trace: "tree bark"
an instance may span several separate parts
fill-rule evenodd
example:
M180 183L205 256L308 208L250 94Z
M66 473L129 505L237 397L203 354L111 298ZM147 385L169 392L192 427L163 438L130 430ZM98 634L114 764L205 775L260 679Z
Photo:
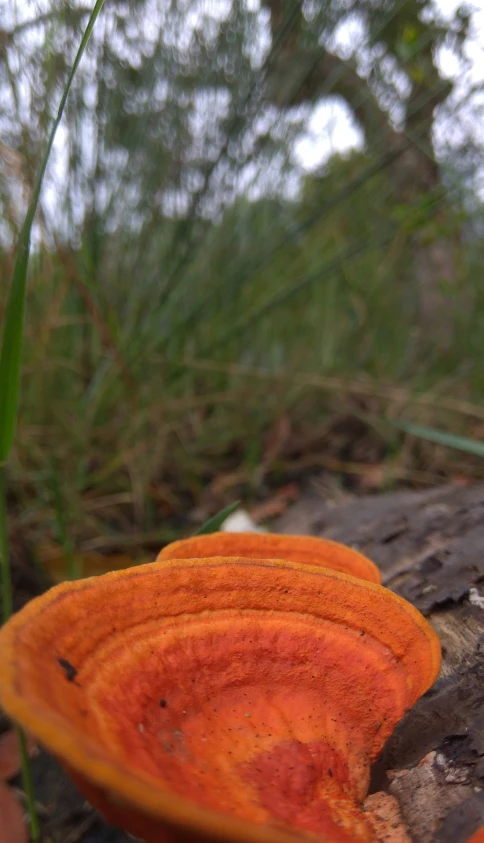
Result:
M433 59L437 34L420 20L421 3L407 3L393 17L396 24L401 16L401 26L389 26L380 32L379 42L385 46L388 55L396 58L399 54L398 41L405 27L414 27L420 45L412 57L400 63L400 69L406 72L411 84L410 95L402 102L405 112L403 131L398 131L392 126L388 112L382 107L368 80L359 75L354 59L343 59L320 44L316 35L310 47L301 35L302 21L287 32L269 64L267 75L267 99L282 110L303 104L314 104L331 94L342 98L349 107L363 132L369 153L376 157L396 152L396 156L388 168L388 175L394 189L396 205L415 206L418 214L421 201L434 198L435 202L424 227L420 224L411 236L420 323L438 344L448 346L453 324L451 312L456 303L448 295L457 282L458 268L457 255L460 243L457 227L442 182L432 143L432 134L435 109L451 94L452 83L441 78ZM284 0L264 0L270 10L273 42L283 25Z
M374 768L372 789L387 791L398 799L403 818L415 843L463 843L484 821L484 487L480 484L469 488L446 487L422 492L402 492L376 497L364 497L336 507L327 503L316 493L308 494L278 521L277 529L285 533L301 533L326 536L357 548L374 560L381 568L384 584L414 604L427 618L439 636L443 650L442 670L437 681L398 726Z

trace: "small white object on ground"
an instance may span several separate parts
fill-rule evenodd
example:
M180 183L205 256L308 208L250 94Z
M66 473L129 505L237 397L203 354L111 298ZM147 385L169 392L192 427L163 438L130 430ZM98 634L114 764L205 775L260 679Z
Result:
M227 517L221 526L221 531L232 532L254 532L261 533L266 532L266 530L258 526L251 517L245 510L239 509Z
M484 610L484 596L480 595L480 594L477 588L471 587L469 590L469 602L473 605Z

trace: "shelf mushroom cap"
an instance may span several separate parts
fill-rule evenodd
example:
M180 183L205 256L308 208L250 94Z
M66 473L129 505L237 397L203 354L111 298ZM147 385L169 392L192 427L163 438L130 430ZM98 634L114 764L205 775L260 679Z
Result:
M169 544L159 554L158 559L207 557L214 556L288 560L311 565L315 565L342 572L370 582L381 583L381 576L378 567L369 559L358 551L332 540L312 536L249 532L245 533L215 532L215 533L187 538Z
M370 815L361 808L369 783L369 767L402 715L434 682L441 662L438 639L416 608L383 587L334 571L287 560L217 558L169 559L84 580L60 584L27 605L0 630L0 703L6 712L63 762L92 803L110 820L150 843L221 841L228 843L290 843L298 840L350 843L376 840Z

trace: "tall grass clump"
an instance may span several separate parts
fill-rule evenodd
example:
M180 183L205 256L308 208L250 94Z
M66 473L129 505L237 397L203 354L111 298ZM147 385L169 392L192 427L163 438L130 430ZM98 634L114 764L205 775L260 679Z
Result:
M5 623L11 615L13 602L8 549L6 498L6 468L14 440L17 419L21 371L26 293L32 228L39 200L44 176L58 127L61 121L68 95L78 67L103 4L104 0L97 0L90 17L66 83L54 123L51 130L19 238L13 274L7 301L0 354L0 554L2 597L2 618ZM31 836L34 842L39 840L40 833L34 798L30 768L24 734L18 729L22 758L22 770L27 799Z

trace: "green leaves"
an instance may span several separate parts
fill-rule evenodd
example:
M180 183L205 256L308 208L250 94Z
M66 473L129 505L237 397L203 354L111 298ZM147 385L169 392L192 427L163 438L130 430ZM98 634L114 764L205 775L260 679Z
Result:
M220 527L227 517L233 513L240 506L240 500L228 505L203 524L194 534L196 536L212 533L218 531Z
M422 425L402 422L392 421L393 426L405 432L420 438L426 439L435 443L457 449L484 458L484 443L442 431Z
M17 254L11 286L7 304L0 357L0 465L7 461L14 439L17 415L19 391L27 277L32 227L39 199L44 176L58 127L61 121L70 88L93 29L94 25L105 0L97 0L82 39L72 68L67 79L54 123L52 127L25 219L21 230Z

